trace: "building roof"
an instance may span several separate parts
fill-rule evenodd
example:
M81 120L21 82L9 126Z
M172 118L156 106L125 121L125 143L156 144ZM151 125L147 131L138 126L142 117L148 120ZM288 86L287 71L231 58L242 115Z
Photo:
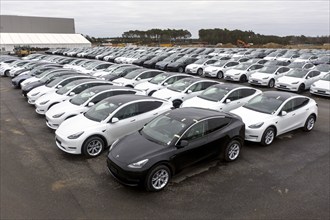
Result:
M46 33L0 33L0 44L3 45L18 45L16 46L25 45L29 45L33 47L39 45L73 45L71 44L78 45L82 45L90 46L91 44L86 38L79 34L58 34L50 33L52 34Z

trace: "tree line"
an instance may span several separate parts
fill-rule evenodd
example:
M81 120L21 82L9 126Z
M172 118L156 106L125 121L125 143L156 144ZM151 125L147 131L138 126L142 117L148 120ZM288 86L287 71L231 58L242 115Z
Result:
M241 40L247 43L252 43L256 45L261 45L269 43L275 43L283 45L298 44L321 44L330 43L330 36L326 36L308 37L303 35L299 36L284 36L284 37L273 35L263 35L255 33L249 29L249 31L221 29L217 28L213 29L200 29L198 33L200 38L196 39L192 39L191 34L188 30L178 29L155 29L145 30L147 31L135 30L130 30L123 33L121 37L111 38L111 43L124 43L147 44L186 44L202 42L202 43L210 45L215 45L219 43L226 44L230 43L232 44L236 44L237 40ZM86 35L85 37L91 42L95 44L100 44L108 41L110 38L97 38Z

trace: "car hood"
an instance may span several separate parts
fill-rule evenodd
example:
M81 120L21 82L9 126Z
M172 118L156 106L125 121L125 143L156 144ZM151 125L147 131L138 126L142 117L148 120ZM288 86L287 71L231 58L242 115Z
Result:
M278 78L278 82L281 83L292 84L290 83L296 82L300 82L304 79L303 78L299 78L287 76L283 76L283 77Z
M93 121L87 118L82 114L75 116L66 120L60 124L60 125L56 131L56 134L60 135L67 136L83 131L95 129L95 127L102 125L100 122Z
M231 69L225 72L227 73L224 74L229 75L235 75L237 73L241 73L246 71L244 70Z
M272 76L274 74L270 74L259 72L255 72L257 73L253 73L250 77L251 80L251 78L260 79Z
M46 84L40 81L36 81L31 83L30 83L23 87L22 90L23 90L27 91L37 87Z
M166 99L170 99L179 95L180 94L182 93L178 92L164 88L166 89L163 89L159 90L154 93L153 94L152 96L157 98Z
M132 82L132 80L131 79L127 79L123 77L121 77L119 78L114 80L113 83L123 84L127 84Z
M241 117L246 126L249 126L257 123L266 121L267 120L271 117L274 115L272 115L255 111L248 109L244 107L240 107L231 111L230 112L235 114Z
M128 165L128 164L140 161L140 160L149 159L158 152L165 149L167 147L154 142L150 141L144 137L138 132L134 132L134 133L126 136L120 139L120 140L113 148L110 152L111 156L117 160L123 163Z
M61 100L67 97L64 95L57 94L56 92L52 92L47 94L46 94L43 96L42 96L36 100L36 104L40 104L40 103L48 100L55 101Z
M204 99L196 96L183 102L181 107L195 107L206 108L210 109L219 110L220 103Z
M46 113L47 116L52 117L54 115L65 112L66 114L70 114L72 112L76 112L82 110L80 109L84 109L84 107L79 105L75 105L70 102L70 100L66 100L66 101L59 103L50 108Z
M139 84L138 84L133 88L140 90L146 90L150 88L155 86L156 85L149 82L144 82Z
M330 90L330 82L325 80L319 80L313 83L315 87L320 88L322 88Z
M197 68L203 66L199 64L189 64L189 66L188 64L186 68L191 69Z
M211 72L216 71L222 69L222 67L210 66L209 66L205 68L205 71L208 72L208 71Z
M44 86L46 85L42 85L42 86L37 87L33 89L29 92L28 91L28 95L31 95L37 93L41 93L39 92L45 93L43 92L48 90L46 88L50 89L51 88Z

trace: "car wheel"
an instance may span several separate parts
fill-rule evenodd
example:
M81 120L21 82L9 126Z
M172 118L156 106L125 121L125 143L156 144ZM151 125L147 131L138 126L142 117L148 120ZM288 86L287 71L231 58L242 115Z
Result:
M197 70L197 74L200 76L203 76L203 68L202 70L201 68Z
M178 108L179 108L182 103L182 101L180 100L174 100L173 103L173 107Z
M303 128L304 131L311 131L314 127L315 123L316 119L315 121L315 117L314 115L310 115L307 119Z
M3 76L9 77L9 70L7 70L5 71Z
M302 93L305 89L305 85L303 84L302 83L299 87L297 92L300 93Z
M223 72L221 71L220 70L217 74L217 78L220 79L224 78L223 77Z
M245 74L243 74L240 78L240 82L246 82L247 80L247 78Z
M269 89L270 88L273 88L275 84L275 80L273 79L271 79L268 84Z
M223 159L228 162L229 162L233 161L237 159L240 153L241 145L241 143L240 142L236 140L233 140L229 142L224 150L224 152Z
M89 138L84 142L82 150L83 154L88 157L95 157L99 155L100 155L104 148L104 142L100 137L94 136Z
M165 188L168 183L170 179L171 175L170 171L168 167L164 165L160 165L155 167L150 171L149 171L146 177L145 187L147 191L159 191Z
M261 141L261 144L265 146L269 146L273 141L275 137L275 129L272 127L268 127L263 134Z
M184 68L183 67L179 67L178 70L179 73L183 73L184 72Z

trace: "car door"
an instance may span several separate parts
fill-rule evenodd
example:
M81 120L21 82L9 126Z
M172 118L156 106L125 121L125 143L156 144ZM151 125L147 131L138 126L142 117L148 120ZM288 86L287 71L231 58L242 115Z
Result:
M303 126L305 122L305 119L309 116L310 112L308 107L307 106L309 102L309 99L304 97L298 97L294 99L293 108L293 113L295 114L295 118L293 128L291 129L296 129Z
M171 158L176 168L180 170L184 168L207 158L217 156L220 152L221 148L227 141L227 136L225 130L223 133L222 131L229 123L231 119L222 117L220 118L212 118L198 122L188 129L182 136L181 140L188 141L188 145L182 148L178 148L174 156Z
M255 72L257 70L263 67L263 65L257 64L250 66L246 72L247 78L249 78L251 74Z
M306 89L310 88L311 84L313 84L317 79L318 81L318 77L320 74L320 72L316 71L310 71L305 78L305 87Z
M297 119L297 115L295 111L294 110L294 99L291 99L286 102L282 108L278 116L273 116L278 118L275 119L275 124L277 128L277 135L279 135L294 129L296 122L295 122ZM284 110L287 114L286 115L282 115L282 113Z

